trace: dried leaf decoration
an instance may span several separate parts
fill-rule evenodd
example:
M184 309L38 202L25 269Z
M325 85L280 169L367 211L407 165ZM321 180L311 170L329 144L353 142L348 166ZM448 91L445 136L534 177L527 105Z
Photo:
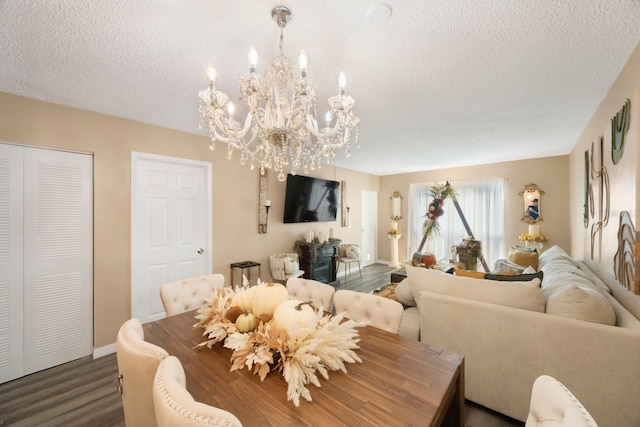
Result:
M310 333L306 332L296 337L289 337L286 331L274 327L271 321L261 321L254 331L242 333L224 316L230 307L232 297L243 288L219 290L211 304L199 309L196 318L200 321L193 326L204 329L203 335L209 338L196 347L206 346L210 348L218 342L223 342L223 346L232 350L230 371L246 368L263 381L271 371L281 371L288 385L287 398L299 407L301 397L308 401L312 400L308 385L321 386L319 377L328 379L328 372L338 370L346 373L346 363L362 362L356 352L360 338L356 328L366 325L366 322L356 322L345 318L341 315L332 316L317 312L318 320L316 328Z

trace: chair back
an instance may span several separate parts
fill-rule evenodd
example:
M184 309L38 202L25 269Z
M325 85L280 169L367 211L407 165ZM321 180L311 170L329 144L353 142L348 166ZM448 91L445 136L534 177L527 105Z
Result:
M283 282L292 277L301 277L305 272L299 268L299 257L297 253L278 253L270 256L270 267L272 278Z
M339 254L339 258L340 258L342 262L357 261L361 260L361 250L358 244L341 244L338 250Z
M530 403L530 410L526 422L525 427L536 427L540 426L551 427L597 427L597 424L590 414L572 393L560 382L551 376L545 375L541 375L534 381Z
M186 380L182 363L174 356L170 356L161 362L158 368L153 382L152 391L156 418L158 427L191 427L207 425L226 426L241 426L240 421L228 411L195 401L186 388Z
M286 283L286 287L289 293L291 299L295 299L303 301L310 301L317 308L327 312L331 312L335 288L328 284L313 280L301 278L289 278Z
M171 316L201 307L212 300L216 293L216 289L223 289L225 279L223 274L212 274L210 275L198 276L164 284L160 289L160 297L167 316Z
M122 324L117 336L117 359L119 375L119 390L121 394L126 426L138 427L156 427L156 422L152 394L152 385L157 368L162 360L168 357L168 353L160 347L144 341L144 333L140 321L135 317Z
M344 313L349 319L360 321L369 321L372 326L397 334L398 334L402 320L404 309L401 303L380 296L348 290L337 290L334 296L334 307L337 314Z

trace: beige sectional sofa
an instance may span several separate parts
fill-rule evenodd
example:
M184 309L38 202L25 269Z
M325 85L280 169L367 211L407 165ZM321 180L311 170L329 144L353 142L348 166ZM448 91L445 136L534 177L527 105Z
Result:
M614 282L605 283L580 261L571 259L561 248L555 246L540 255L538 271L543 271L543 280L535 279L524 282L503 282L455 276L438 271L407 266L408 279L396 288L396 296L411 293L418 306L406 309L401 334L442 348L458 352L465 356L466 398L479 404L522 421L527 419L533 381L540 375L549 375L564 383L591 413L600 426L640 426L640 320L611 295L611 289L620 285ZM625 301L637 301L640 297L628 298ZM638 314L638 306L633 306L631 310ZM616 288L614 294L619 294L621 290ZM408 305L412 301L400 301Z

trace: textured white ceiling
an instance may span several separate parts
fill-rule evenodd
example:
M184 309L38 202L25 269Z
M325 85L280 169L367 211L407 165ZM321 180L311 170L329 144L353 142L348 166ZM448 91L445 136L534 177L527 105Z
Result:
M247 71L247 50L254 43L260 55L259 71L264 71L270 57L278 53L279 30L269 15L274 6L282 4L292 9L293 19L284 32L284 52L295 61L301 48L309 55L309 75L319 80L319 112L329 96L337 91L337 73L343 69L347 75L347 92L356 99L356 113L360 118L360 146L348 160L340 154L336 165L379 175L568 154L640 38L640 2L636 0L552 0L524 1L475 0L386 0L393 13L386 23L376 1L354 0L297 1L227 0L0 0L0 91L94 111L200 135L197 92L206 87L205 66L213 61L218 71L217 88L235 97L239 73Z

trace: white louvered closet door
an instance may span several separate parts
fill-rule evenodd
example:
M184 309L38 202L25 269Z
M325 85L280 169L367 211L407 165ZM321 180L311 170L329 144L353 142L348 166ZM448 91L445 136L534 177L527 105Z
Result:
M93 342L93 249L92 204L93 185L92 174L92 157L88 155L25 147L24 158L24 351L25 374L31 373L92 354Z
M23 356L23 245L23 219L22 215L23 201L23 148L19 146L0 144L0 383L22 376L24 371Z

